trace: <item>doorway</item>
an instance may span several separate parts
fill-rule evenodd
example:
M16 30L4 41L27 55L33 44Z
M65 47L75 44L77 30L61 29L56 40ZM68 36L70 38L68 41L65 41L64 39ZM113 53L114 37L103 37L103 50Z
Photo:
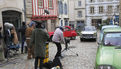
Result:
M21 23L21 19L22 13L17 11L11 10L6 10L8 11L3 11L2 14L3 24L3 26L5 22L7 22L12 23L15 27L18 37L19 41L20 39L20 35L18 31L19 27L20 29ZM4 26L3 27L4 29Z

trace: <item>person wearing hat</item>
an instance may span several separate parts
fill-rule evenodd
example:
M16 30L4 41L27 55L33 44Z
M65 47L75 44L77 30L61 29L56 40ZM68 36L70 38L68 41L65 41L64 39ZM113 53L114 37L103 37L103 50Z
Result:
M40 62L39 69L42 69L43 65L43 61L46 55L46 43L49 38L49 34L42 28L42 22L35 21L36 23L36 27L32 32L32 34L30 44L31 42L30 47L31 49L34 44L34 48L35 62L35 69L37 69L38 65L38 60L40 60Z
M55 56L55 58L58 57L63 57L61 56L61 52L62 46L61 48L61 43L65 43L64 37L63 34L63 29L64 31L63 27L59 27L55 30L52 40L56 45L57 47L57 52Z
M33 21L31 21L28 26L30 26L26 28L25 37L26 35L26 40L28 52L27 60L28 59L34 58L34 46L31 48L29 48L30 44L30 39L32 38L30 38L32 34L33 29L34 31L35 26L35 22Z

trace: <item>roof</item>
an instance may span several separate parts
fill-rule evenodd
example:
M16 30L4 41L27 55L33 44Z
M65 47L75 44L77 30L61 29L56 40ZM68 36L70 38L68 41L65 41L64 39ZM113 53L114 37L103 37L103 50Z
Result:
M106 28L118 27L121 27L117 25L106 25L101 27L103 28L101 30L105 29Z
M117 27L113 28L110 28L104 29L104 32L121 32L121 27Z

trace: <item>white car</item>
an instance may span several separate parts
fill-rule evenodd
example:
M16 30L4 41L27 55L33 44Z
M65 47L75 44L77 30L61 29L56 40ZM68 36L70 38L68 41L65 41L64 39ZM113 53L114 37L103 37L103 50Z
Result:
M97 36L97 32L95 26L85 26L83 30L82 32L81 30L80 37L80 41L83 41L85 39L95 39L96 42Z

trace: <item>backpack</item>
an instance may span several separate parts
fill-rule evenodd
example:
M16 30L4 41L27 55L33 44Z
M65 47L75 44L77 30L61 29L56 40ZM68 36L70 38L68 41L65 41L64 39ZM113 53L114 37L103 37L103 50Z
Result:
M51 69L51 68L59 66L61 68L59 69L63 69L62 66L61 62L59 58L60 57L57 57L52 60L54 61L50 61L44 64L44 68L45 67L49 69Z
M60 68L61 69L62 69L62 64L59 57L55 57L53 61L53 67L59 66Z

